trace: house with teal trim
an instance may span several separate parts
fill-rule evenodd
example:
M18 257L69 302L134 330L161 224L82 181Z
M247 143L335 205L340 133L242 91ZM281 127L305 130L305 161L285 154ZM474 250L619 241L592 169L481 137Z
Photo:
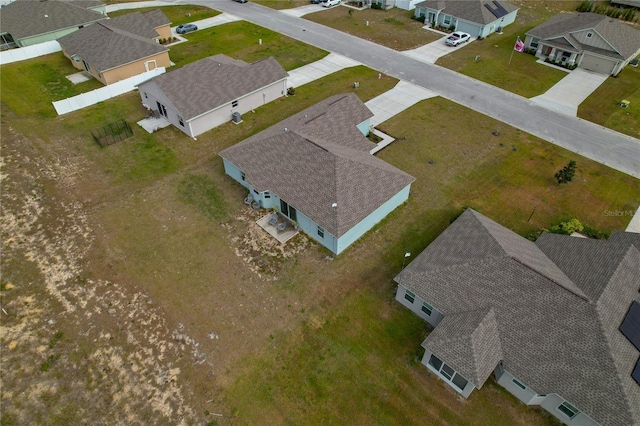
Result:
M105 11L105 4L97 0L49 0L45 1L17 0L6 5L0 9L0 45L2 49L27 46L54 40L107 18Z
M354 93L333 96L221 152L226 174L244 186L260 206L268 209L275 207L291 221L295 221L300 229L335 254L341 253L408 198L413 177L372 155L370 151L375 145L366 138L370 128L369 121L373 115Z
M500 32L502 28L514 22L519 8L503 0L427 0L416 4L414 14L415 18L423 18L426 25L432 24L468 33L473 38L483 38L494 32Z
M640 233L614 232L607 241L544 233L533 243L469 208L394 278L398 285L395 299L435 328L422 343L424 350L422 365L467 399L475 388L480 389L490 376L526 405L539 405L566 425L640 425Z

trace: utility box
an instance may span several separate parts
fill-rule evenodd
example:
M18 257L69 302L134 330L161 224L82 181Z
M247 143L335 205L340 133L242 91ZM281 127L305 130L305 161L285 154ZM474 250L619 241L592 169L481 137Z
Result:
M242 122L241 114L238 112L233 112L232 115L232 119L233 123L238 124Z

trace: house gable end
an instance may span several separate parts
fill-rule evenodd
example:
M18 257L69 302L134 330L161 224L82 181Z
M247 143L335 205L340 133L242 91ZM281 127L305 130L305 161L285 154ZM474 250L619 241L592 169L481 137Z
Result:
M616 53L621 54L621 52L617 49L608 41L596 30L592 28L588 28L583 30L575 31L570 33L578 42L586 46L594 47L600 49L608 50ZM591 35L589 38L589 33Z

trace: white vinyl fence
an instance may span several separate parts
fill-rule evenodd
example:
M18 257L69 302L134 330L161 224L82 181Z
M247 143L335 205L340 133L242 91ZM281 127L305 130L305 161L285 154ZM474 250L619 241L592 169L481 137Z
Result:
M24 47L4 51L0 52L0 65L2 65L25 60L61 51L62 50L60 44L54 40Z
M136 85L151 78L165 73L165 67L160 67L152 70L95 90L63 100L53 102L53 105L59 115L65 114L100 102L134 90Z

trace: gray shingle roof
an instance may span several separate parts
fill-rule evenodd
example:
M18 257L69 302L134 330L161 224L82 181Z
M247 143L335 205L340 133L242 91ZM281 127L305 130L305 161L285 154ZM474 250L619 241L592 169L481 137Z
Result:
M569 38L576 48L593 51L600 54L605 53L604 49L595 49L578 43L570 35L576 32L591 29L596 32L612 45L619 55L619 58L627 59L633 56L640 48L640 31L607 16L593 13L572 13L557 15L525 33L533 37L537 37L544 41L556 39L562 37ZM615 57L610 51L606 56Z
M53 0L46 1L16 0L0 9L0 31L10 33L15 40L52 32L57 30L86 25L108 18L104 15L69 2Z
M493 9L497 8L492 1L486 0L427 0L416 4L416 7L430 8L436 10L441 10L445 13L458 18L483 25L491 23L499 19L484 5L487 5ZM509 13L519 8L505 1L499 0L498 3Z
M208 57L154 78L140 85L156 84L168 98L181 115L187 121L255 91L272 84L287 77L288 73L280 66L276 60L272 57L249 64L220 54Z
M126 15L97 23L79 30L61 38L58 41L69 56L77 55L91 65L100 72L102 72L164 52L169 50L151 39L158 36L155 30L145 19L144 15L137 12L132 14L132 18L120 19L130 16ZM136 33L123 30L128 28ZM145 34L147 38L140 35Z
M228 160L244 172L246 181L259 191L269 190L320 225L328 232L338 238L412 182L414 178L368 153L373 144L366 139L356 126L373 115L354 94L333 96L221 152L220 156ZM336 202L338 207L331 207Z
M156 9L142 13L145 19L155 28L156 28L171 24L171 22L165 14L159 9Z
M510 231L505 230L505 237L495 230L501 226L472 210L467 210L396 277L397 281L443 313L444 317L493 308L495 315L505 369L539 394L557 393L599 423L605 425L640 424L640 388L630 376L640 354L618 329L632 301L640 298L640 252L635 244L640 244L639 237L615 234L607 241L593 240L543 234L534 245L528 243L514 244ZM475 371L470 366L479 365L480 358L473 351L474 361L442 358L454 368L467 371L470 381ZM555 264L575 286L571 286L548 273L547 261ZM481 370L475 369L481 380Z
M447 315L429 335L424 341L422 346L427 348L439 358L456 367L456 371L479 387L481 387L503 357L495 311L490 307L480 308L480 309Z

